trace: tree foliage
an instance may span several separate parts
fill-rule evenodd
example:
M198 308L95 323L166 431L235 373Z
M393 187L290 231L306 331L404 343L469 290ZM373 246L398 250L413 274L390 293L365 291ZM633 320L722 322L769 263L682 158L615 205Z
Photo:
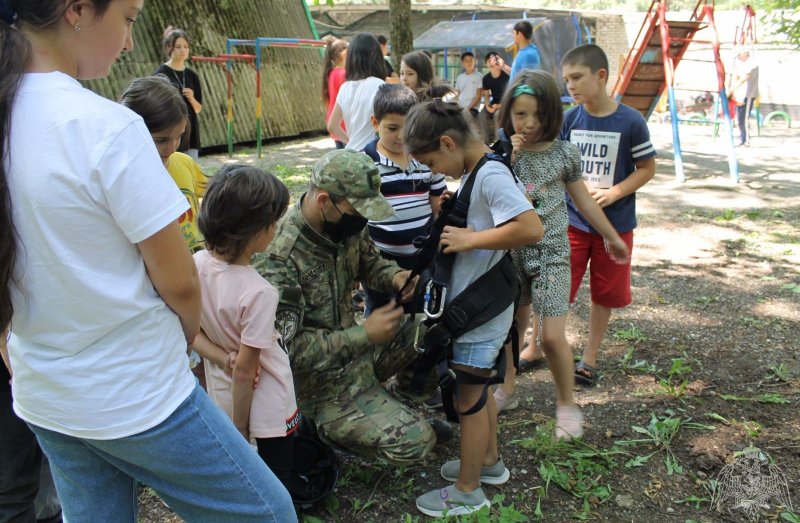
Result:
M789 43L800 48L800 3L796 0L764 0L760 6L761 10L765 15L762 19L771 30L772 33L781 39L785 38Z
M749 2L759 15L759 19L766 33L770 34L773 39L788 42L792 45L800 47L800 0L753 0ZM555 9L596 10L613 9L617 11L646 11L650 5L651 0L538 0L536 8ZM393 4L396 0L314 0L315 6L325 2L328 6L348 4ZM668 0L670 11L690 11L695 7L697 0ZM714 8L718 10L738 10L743 8L746 2L739 0L717 0ZM485 0L481 3L495 5L519 5L518 0ZM431 1L401 0L406 4L423 4L430 5ZM455 4L474 4L476 0L456 0Z

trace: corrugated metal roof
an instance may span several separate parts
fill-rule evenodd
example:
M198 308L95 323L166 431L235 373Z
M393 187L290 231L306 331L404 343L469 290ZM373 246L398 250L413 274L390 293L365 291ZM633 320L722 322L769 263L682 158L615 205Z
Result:
M449 48L506 48L513 44L513 26L523 19L510 19L508 20L480 20L441 22L414 38L414 48L435 50ZM544 22L546 18L532 18L527 19L535 28Z

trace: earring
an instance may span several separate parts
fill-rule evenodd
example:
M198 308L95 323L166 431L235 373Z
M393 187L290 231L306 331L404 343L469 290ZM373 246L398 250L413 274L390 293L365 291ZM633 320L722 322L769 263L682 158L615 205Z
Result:
M79 23L77 22L76 22L73 27L76 32L80 32L81 31L81 27Z

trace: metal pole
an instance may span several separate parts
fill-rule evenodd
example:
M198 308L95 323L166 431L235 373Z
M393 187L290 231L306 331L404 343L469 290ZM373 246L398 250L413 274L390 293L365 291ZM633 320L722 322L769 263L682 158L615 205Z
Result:
M715 57L718 83L722 108L728 140L728 161L730 178L734 183L738 183L739 179L739 173L738 164L735 153L735 149L733 133L733 126L730 111L729 101L725 87L725 72L720 53L720 42L714 19L713 7L706 4L703 8L702 15L708 18L708 22L713 34L713 52Z
M676 179L679 183L685 181L679 130L679 121L676 102L674 94L674 65L670 53L670 40L669 27L666 20L666 3L660 2L658 6L658 20L661 38L663 64L668 95L668 100L670 111L673 136L674 164Z
M261 80L261 49L260 40L258 37L255 44L256 48L256 127L257 149L257 158L262 159L262 119Z

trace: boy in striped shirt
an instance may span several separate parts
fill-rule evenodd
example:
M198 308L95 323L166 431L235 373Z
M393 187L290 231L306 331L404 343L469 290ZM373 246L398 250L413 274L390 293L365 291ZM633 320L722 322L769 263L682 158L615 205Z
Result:
M372 123L379 137L367 145L364 152L372 158L379 170L381 178L380 192L391 203L395 214L386 220L368 222L369 234L382 256L395 261L404 269L411 269L416 259L416 249L412 243L414 238L425 235L439 210L439 198L446 188L444 175L433 174L428 167L419 163L405 153L401 137L406 115L410 108L418 102L414 91L400 84L385 84L380 87L374 99ZM392 296L366 288L365 313L388 302Z

